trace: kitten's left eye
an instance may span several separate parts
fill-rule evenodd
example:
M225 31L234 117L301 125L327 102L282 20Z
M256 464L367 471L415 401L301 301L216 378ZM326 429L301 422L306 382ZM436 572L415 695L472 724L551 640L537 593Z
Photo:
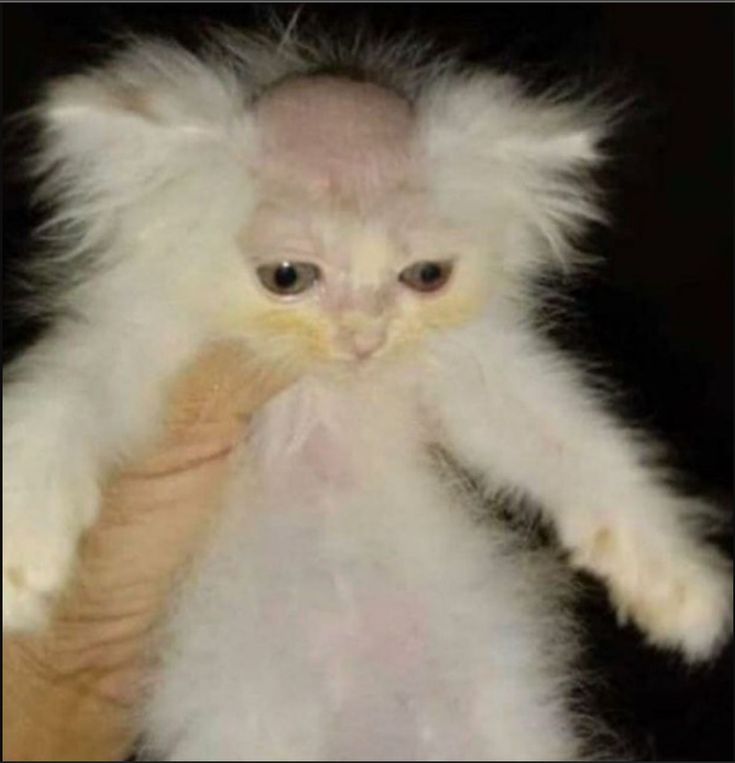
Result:
M448 280L452 271L452 263L448 261L421 261L406 268L399 274L399 280L409 287L417 291L424 292L430 292L435 291L442 287Z
M312 287L320 277L320 271L317 266L309 263L304 263L284 261L280 263L263 265L257 268L257 274L264 287L273 293L284 296L297 295Z

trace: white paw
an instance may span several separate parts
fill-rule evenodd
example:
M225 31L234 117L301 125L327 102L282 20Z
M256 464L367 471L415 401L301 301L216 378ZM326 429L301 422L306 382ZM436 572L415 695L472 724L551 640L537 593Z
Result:
M76 547L81 534L96 514L97 498L93 479L71 479L70 462L66 462L61 470L51 469L40 460L22 465L11 453L3 452L3 631L26 631L41 628L47 620L56 598L68 579L73 566Z
M687 537L670 538L669 544L660 543L661 538L646 540L610 527L599 529L590 544L573 556L574 564L602 578L608 585L612 602L621 624L631 620L637 624L651 644L659 647L678 649L690 662L706 659L716 654L733 632L733 583L731 566L714 551Z
M11 538L9 542L3 544L3 631L26 631L41 628L45 624L58 592L62 589L71 569L76 540L76 536L69 533L62 537L47 536L42 538L28 539Z

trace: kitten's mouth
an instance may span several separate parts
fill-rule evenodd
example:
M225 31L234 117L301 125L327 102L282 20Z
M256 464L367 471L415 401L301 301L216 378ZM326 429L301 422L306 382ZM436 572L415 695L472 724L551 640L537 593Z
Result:
M361 355L353 354L345 354L338 357L338 364L345 369L364 369L372 365L375 365L381 356L379 353L370 353Z
M369 374L372 370L382 366L387 354L379 349L373 352L360 354L343 352L332 360L330 364L330 372L342 377L348 378L357 375Z

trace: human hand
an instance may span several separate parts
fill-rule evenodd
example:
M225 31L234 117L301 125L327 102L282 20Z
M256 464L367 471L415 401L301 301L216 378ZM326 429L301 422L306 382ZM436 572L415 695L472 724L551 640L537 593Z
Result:
M135 712L146 677L150 637L175 579L207 534L207 527L217 513L221 492L229 471L229 454L241 436L248 416L284 386L284 381L257 369L239 347L223 344L214 348L178 379L173 391L165 436L154 451L110 480L99 521L82 540L76 577L60 602L50 627L41 633L3 637L3 760L122 760L129 755L136 737Z

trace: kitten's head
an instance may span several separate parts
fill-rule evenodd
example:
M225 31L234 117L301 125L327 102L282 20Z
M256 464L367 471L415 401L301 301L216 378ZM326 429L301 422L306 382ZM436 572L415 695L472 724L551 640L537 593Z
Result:
M358 82L342 77L315 75L286 80L261 98L255 109L255 150L251 167L255 190L255 205L238 238L246 264L257 289L249 303L248 331L263 353L279 354L310 367L361 368L415 351L429 334L456 326L477 315L503 279L478 241L440 215L431 198L420 120L412 104L394 92L367 82Z
M72 227L72 251L92 251L115 265L94 278L112 285L108 294L132 294L119 284L146 280L145 299L159 289L161 298L188 308L213 331L241 336L266 360L295 365L300 371L363 369L419 349L430 336L479 318L490 302L514 295L539 267L570 265L573 251L568 241L587 220L599 218L587 172L599 159L605 121L596 110L556 97L529 98L514 78L487 71L417 66L412 48L367 48L332 62L329 48L302 50L291 39L282 45L227 36L217 52L196 56L164 43L138 42L100 71L54 84L40 110L47 137L38 165L46 174L46 192L58 203L57 225Z

